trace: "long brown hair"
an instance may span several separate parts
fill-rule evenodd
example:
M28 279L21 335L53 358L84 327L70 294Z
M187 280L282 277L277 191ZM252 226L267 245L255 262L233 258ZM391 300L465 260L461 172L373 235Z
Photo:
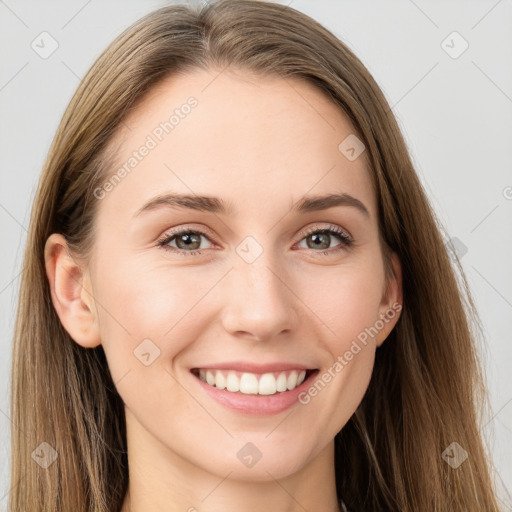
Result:
M223 0L199 7L172 5L153 11L123 32L98 58L77 89L61 121L43 169L33 207L24 258L15 329L12 370L12 466L9 505L10 512L118 512L121 508L128 484L124 407L113 383L102 347L84 349L70 338L53 307L44 262L44 245L51 233L63 233L74 256L86 258L94 242L93 225L97 203L92 193L112 171L109 143L124 117L154 85L171 74L199 68L223 70L228 66L260 74L305 80L323 92L347 115L367 150L370 172L377 195L380 229L390 276L389 251L396 251L403 268L403 309L399 321L377 353L371 382L359 408L335 438L335 465L337 493L351 511L498 511L490 459L481 437L481 414L487 402L477 346L482 331L460 262L452 266L442 235L443 229L431 207L412 164L404 139L387 101L367 69L343 42L314 20L292 8L270 2L243 0ZM451 467L441 454L455 441L470 455L458 468ZM50 446L59 457L46 468L34 462L40 452L51 458Z

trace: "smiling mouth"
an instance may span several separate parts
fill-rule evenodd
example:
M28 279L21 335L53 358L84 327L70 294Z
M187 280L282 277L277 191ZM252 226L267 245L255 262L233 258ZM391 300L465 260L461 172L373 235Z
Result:
M215 388L237 394L258 395L262 395L266 396L284 393L293 390L309 379L314 374L318 373L318 369L306 370L300 369L275 372L270 372L261 374L248 372L242 372L231 370L209 369L194 368L190 370L193 375L205 383Z

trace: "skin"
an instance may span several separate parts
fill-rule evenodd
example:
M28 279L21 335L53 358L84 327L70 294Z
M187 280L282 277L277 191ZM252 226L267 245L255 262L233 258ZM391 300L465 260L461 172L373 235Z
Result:
M222 361L244 360L260 362L291 361L326 371L361 332L402 299L401 267L396 255L392 256L396 277L385 283L383 258L378 236L377 205L364 154L351 162L337 149L340 142L355 131L346 116L315 87L292 79L253 76L246 72L202 70L168 78L157 86L129 116L114 137L120 167L153 130L192 95L199 103L116 187L99 200L94 251L87 263L71 257L61 234L51 234L45 248L46 268L56 312L74 341L84 347L103 345L114 382L125 404L130 480L123 511L199 512L339 510L335 491L334 438L357 409L369 384L376 352L398 320L398 312L308 404L297 403L282 413L264 416L245 415L226 408L206 395L188 369ZM231 202L236 212L232 216L166 207L133 218L134 213L150 198L167 191L215 196ZM291 213L291 207L304 196L343 192L358 198L370 212L368 218L352 206L341 206L310 213ZM176 238L168 244L183 255L157 247L157 240L176 227L207 232L201 239L202 254L190 256ZM345 249L337 235L326 235L327 255L314 245L305 229L338 226L353 237L354 245ZM147 337L160 349L160 356L146 367L133 352ZM264 252L249 264L235 250L247 236L253 236ZM256 464L247 468L236 454L249 441L263 454Z

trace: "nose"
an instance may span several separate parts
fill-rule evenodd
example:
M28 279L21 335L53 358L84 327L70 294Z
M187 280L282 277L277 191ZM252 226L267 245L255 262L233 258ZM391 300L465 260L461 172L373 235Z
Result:
M239 259L235 262L233 270L228 274L224 289L226 299L223 311L223 325L226 331L235 336L250 338L260 341L273 339L280 334L293 329L298 318L297 301L283 269L264 253L251 263Z

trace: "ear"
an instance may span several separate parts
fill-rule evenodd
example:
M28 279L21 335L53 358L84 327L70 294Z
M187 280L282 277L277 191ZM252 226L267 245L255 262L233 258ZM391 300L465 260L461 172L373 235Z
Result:
M392 273L388 280L379 309L379 317L384 325L378 332L375 338L376 346L380 347L393 329L399 319L403 306L402 271L401 264L397 254L393 252L391 259Z
M89 276L71 256L65 238L60 234L54 233L46 241L44 253L46 273L49 280L53 304L63 326L70 335L74 341L85 348L92 348L101 344L96 311L92 295Z

